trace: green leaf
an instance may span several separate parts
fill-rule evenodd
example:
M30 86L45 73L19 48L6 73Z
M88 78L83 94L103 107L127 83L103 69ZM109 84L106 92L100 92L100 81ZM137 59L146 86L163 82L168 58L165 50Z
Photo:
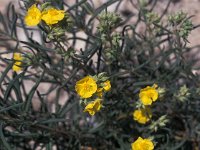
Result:
M70 11L84 3L88 1L87 0L83 0L79 2L69 8L68 11Z
M84 9L89 13L87 14L93 14L94 12L94 10L92 6L87 2L82 5Z
M0 123L0 136L4 147L8 150L12 150L12 147L11 149L9 142L8 144L4 136L3 131L3 123Z
M39 124L48 124L61 122L65 122L68 120L65 118L52 118L47 120L45 117L45 120L41 121L38 121Z
M14 83L15 85L15 82L19 80L19 78L23 77L25 73L25 71L21 73L15 77L14 78L10 83L9 83L4 95L4 100L7 100L9 95L10 95L10 93L13 87L14 85L15 87Z
M11 4L13 3L9 3L7 10L7 16L9 23L10 24L8 24L11 31L10 30L11 34L10 32L11 37L17 38L17 35L16 26L17 28L16 24L18 17L17 18L17 13L15 11L14 5Z
M47 144L46 145L46 150L52 150L52 145L53 145L51 141Z
M14 83L13 89L17 97L17 101L19 102L23 102L22 94L21 93L20 88L20 84L19 80L16 80L15 85ZM16 73L13 74L16 75Z
M24 103L25 102L21 103L18 103L11 106L5 108L1 108L0 110L0 114L1 113L5 111L9 111L8 110L22 106Z
M107 7L118 1L121 1L119 0L110 0L98 8L96 10L93 15L88 22L87 26L89 26L94 19L104 10L108 8Z
M12 67L14 63L15 62L13 62L9 64L5 70L1 75L0 80L0 85L1 85L7 74Z
M44 72L43 72L39 79L38 79L36 83L32 88L30 91L28 96L27 97L25 107L25 112L28 112L29 108L30 110L32 99L36 90L37 90L37 88L39 85L41 81L44 76Z
M33 48L38 49L45 51L56 51L50 48L45 47L40 45L36 42L37 43L32 43L24 41L20 41L20 42L29 46Z
M75 101L75 102L71 104L70 102L70 105L67 101L65 104L60 110L60 112L58 114L59 117L62 117L75 106L77 105L79 101Z
M102 121L93 128L88 131L88 133L94 133L98 131L103 130L104 126L105 128L105 123L106 122Z
M4 17L2 13L0 11L0 22L2 23L3 27L3 31L5 31L5 33L9 33L8 29L7 24Z

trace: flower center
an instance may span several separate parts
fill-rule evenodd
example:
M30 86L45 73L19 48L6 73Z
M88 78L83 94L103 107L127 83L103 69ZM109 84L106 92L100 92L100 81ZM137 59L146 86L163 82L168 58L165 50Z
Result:
M91 87L91 85L87 84L84 85L84 90L86 91L90 91Z

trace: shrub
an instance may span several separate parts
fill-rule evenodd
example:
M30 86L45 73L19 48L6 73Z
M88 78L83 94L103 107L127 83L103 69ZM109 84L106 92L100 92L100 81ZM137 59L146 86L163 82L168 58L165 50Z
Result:
M118 10L123 1L117 0L109 0L97 8L93 7L93 2L81 0L71 5L59 0L36 1L32 0L19 0L20 12L16 11L13 4L8 5L6 15L0 14L0 44L2 48L0 56L1 61L0 90L0 143L1 149L15 150L32 149L42 149L53 150L76 149L123 150L144 148L148 144L150 149L198 149L199 135L199 103L200 87L199 76L193 73L195 60L186 59L185 54L194 49L187 47L188 36L195 27L190 20L192 18L182 11L170 15L166 13L171 0L162 14L158 14L153 11L155 6L150 2L139 0L136 4L130 1L130 5L138 12L137 15L127 11L122 13ZM117 3L115 11L108 11L108 7L113 6ZM130 22L131 18L137 18L135 23Z

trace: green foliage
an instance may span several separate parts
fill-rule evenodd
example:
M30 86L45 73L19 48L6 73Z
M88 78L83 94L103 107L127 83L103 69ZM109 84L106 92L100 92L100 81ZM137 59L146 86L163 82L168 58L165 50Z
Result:
M184 39L188 39L187 38L189 34L193 28L192 22L188 19L190 19L190 17L187 17L187 14L182 12L183 11L179 12L176 14L169 16L169 18L168 18L170 23L171 23L174 29L174 31L178 33L178 35Z
M29 27L24 24L24 17L29 7L36 2L35 0L20 0L20 14L15 8L13 4L9 4L5 14L0 13L0 45L2 49L0 53L0 64L1 68L0 81L0 149L19 150L43 148L51 150L55 147L59 150L72 149L87 149L91 148L102 150L131 150L131 145L139 136L152 139L155 144L155 149L164 150L185 150L198 148L200 139L199 134L199 99L200 91L199 76L193 73L195 60L188 60L183 56L194 49L187 47L188 36L194 27L187 14L183 12L171 15L165 14L157 14L153 11L155 6L145 0L141 0L139 4L133 5L134 9L137 9L138 14L125 16L119 12L119 8L122 4L122 0L110 0L102 5L95 9L93 3L86 0L77 0L74 4L70 5L60 0L44 0L44 3L37 1L44 8L48 6L66 10L64 19L55 25L49 26L42 22L35 27ZM92 117L88 114L83 112L84 108L81 104L80 98L75 91L75 83L86 75L96 76L100 81L106 81L105 74L111 82L112 89L105 94L102 109ZM138 96L140 89L154 84L158 84L159 99L152 106L153 117L148 124L143 125L134 121L132 113L137 108L143 107ZM24 58L21 72L16 73L12 69L14 62L12 55L16 52L21 53ZM108 7L116 4L116 11L109 12ZM133 23L129 20L135 17L137 21ZM167 16L168 20L164 21L162 16ZM137 30L144 24L143 30Z

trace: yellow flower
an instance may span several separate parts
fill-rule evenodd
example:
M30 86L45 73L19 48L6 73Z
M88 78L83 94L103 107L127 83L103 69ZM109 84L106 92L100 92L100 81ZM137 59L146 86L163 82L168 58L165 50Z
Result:
M12 68L14 72L15 70L17 72L22 70L22 68L21 67L23 58L20 53L14 53L13 58L15 62Z
M101 101L101 99L97 98L95 101L91 102L88 104L87 105L84 110L84 112L88 112L89 114L93 116L95 113L99 111L102 106Z
M111 89L111 85L109 80L105 81L103 84L105 85L103 87L105 91L109 91Z
M36 4L33 5L29 8L27 13L25 17L25 24L29 26L36 26L41 20L41 12L36 6Z
M145 124L151 119L152 115L151 110L148 108L144 108L146 109L140 109L136 110L133 112L133 116L134 120L135 120L140 123L143 124Z
M42 12L42 20L44 20L47 25L52 25L58 23L58 21L60 21L64 18L65 14L65 11L63 10L58 10L54 8L51 8Z
M84 98L88 98L92 96L97 90L97 85L95 80L90 76L87 76L82 79L76 82L75 88L76 92L80 95L80 97Z
M100 98L102 98L103 94L103 88L98 88L96 92L97 96Z
M153 150L154 149L154 145L152 141L149 139L144 139L140 137L135 141L135 142L131 144L132 148L132 150Z
M151 105L152 103L153 102L157 100L158 98L158 94L157 89L156 91L157 86L155 83L152 87L148 86L145 88L140 90L139 97L141 101L143 104L144 105Z

